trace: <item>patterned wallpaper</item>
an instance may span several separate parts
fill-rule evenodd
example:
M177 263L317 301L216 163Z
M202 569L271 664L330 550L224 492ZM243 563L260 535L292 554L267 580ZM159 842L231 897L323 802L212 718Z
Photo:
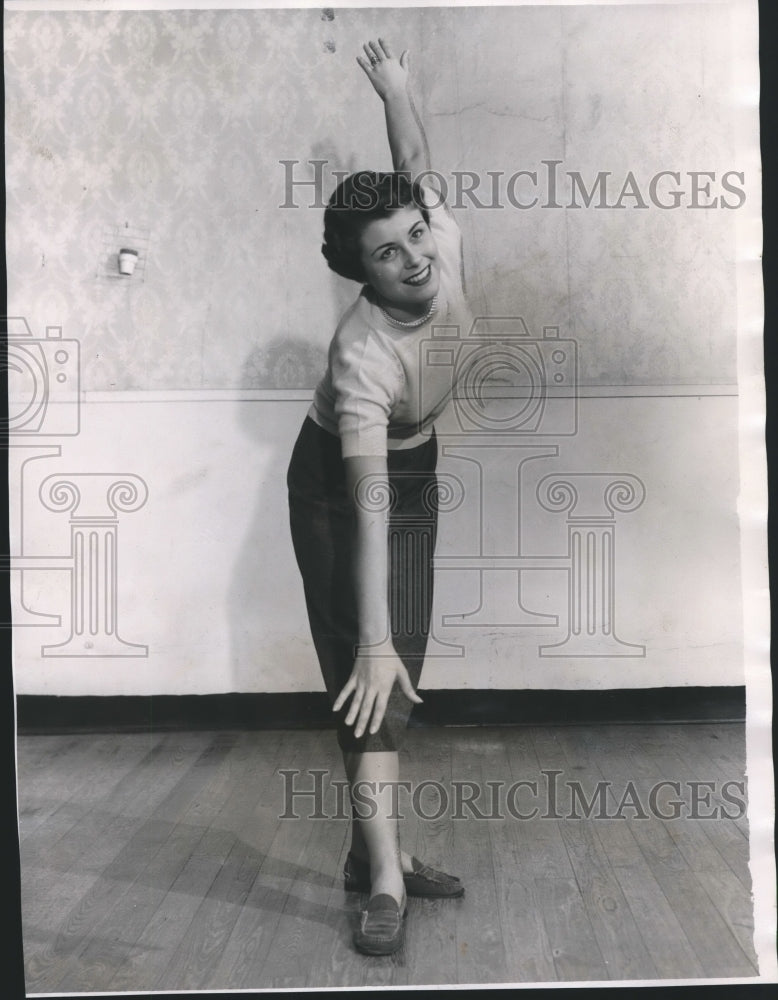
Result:
M419 103L438 170L474 171L482 180L481 201L487 198L489 172L537 171L543 198L543 160L559 160L562 179L577 170L589 188L600 171L610 171L615 201L630 170L643 191L657 170L679 171L688 202L690 169L716 172L711 194L721 195L721 174L738 168L732 148L727 8L720 6L475 8L5 12L8 313L25 316L36 335L54 324L82 343L82 387L93 390L310 387L316 382L336 320L359 289L329 273L320 254L321 209L280 209L285 197L284 159L327 159L328 169L389 168L381 106L354 59L362 40L380 33L411 50ZM733 211L647 208L578 208L514 208L501 192L502 208L457 210L465 239L468 284L475 310L492 315L522 314L535 335L548 323L579 340L582 382L621 385L732 382L735 375ZM114 253L129 243L142 251L134 277L117 276ZM516 190L523 200L530 197L527 177ZM335 184L325 175L325 198Z

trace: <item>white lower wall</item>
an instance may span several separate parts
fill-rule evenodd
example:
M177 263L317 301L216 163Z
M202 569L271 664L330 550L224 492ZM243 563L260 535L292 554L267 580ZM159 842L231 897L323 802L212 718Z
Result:
M18 694L98 695L199 694L225 692L290 692L322 689L287 527L285 470L307 401L212 397L174 400L119 394L82 403L81 432L75 437L28 439L12 450L11 484L14 594L18 603L14 641L15 686ZM443 453L439 471L459 477L466 499L455 512L441 514L438 556L459 556L459 569L438 569L434 629L440 642L460 644L462 656L429 655L421 687L606 689L743 683L742 615L739 566L737 400L733 395L657 396L580 399L579 433L554 439L559 455L530 459L522 468L520 506L516 455L529 456L531 451L469 452L487 468L479 485L477 464ZM646 647L642 656L605 656L596 635L588 647L597 655L543 657L538 646L562 642L568 631L569 570L566 513L542 510L535 490L540 479L554 472L576 472L578 485L605 485L598 473L633 474L645 485L646 499L637 510L615 516L614 629L622 642ZM53 473L104 493L103 473L136 474L148 485L148 500L138 511L118 514L116 608L119 637L148 647L145 655L96 655L99 635L88 650L85 635L65 657L43 648L67 641L71 631L71 594L79 582L72 569L69 512L48 510L41 501L40 486ZM557 617L557 625L518 624L518 575L513 568L490 576L471 560L479 552L481 523L487 551L517 554L537 557L536 568L522 573L521 600L525 610ZM459 619L465 627L442 624L443 616L462 616L478 608L483 603L481 623ZM91 599L98 615L110 601L102 578ZM99 514L99 496L85 494L78 514ZM110 529L110 519L88 529L94 533Z

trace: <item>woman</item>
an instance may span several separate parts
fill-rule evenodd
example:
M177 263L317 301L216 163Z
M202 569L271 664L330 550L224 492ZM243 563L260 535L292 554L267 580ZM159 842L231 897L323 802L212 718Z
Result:
M394 174L356 173L339 184L325 211L323 253L335 273L363 284L359 297L341 319L330 346L329 362L295 446L288 473L291 528L315 646L338 725L338 739L352 793L352 842L344 873L346 889L371 893L354 939L356 947L367 954L390 954L402 945L407 896L461 897L465 891L458 878L438 872L400 851L397 820L392 808L391 783L398 781L398 752L413 703L422 702L416 692L429 630L436 517L435 501L437 448L433 425L451 395L451 367L425 367L423 346L435 323L450 326L469 321L461 277L461 240L457 226L439 196L412 179L430 168L426 140L408 89L408 53L396 60L385 40L364 45L365 57L357 60L383 102Z

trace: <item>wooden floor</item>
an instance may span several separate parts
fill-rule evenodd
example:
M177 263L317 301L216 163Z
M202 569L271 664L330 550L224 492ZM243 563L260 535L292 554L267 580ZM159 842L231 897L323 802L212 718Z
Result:
M744 729L739 724L470 728L409 731L402 771L426 816L442 811L437 786L450 796L448 806L436 820L415 816L410 793L399 798L404 848L464 878L467 896L457 901L410 900L405 949L390 958L365 958L354 951L350 938L365 897L344 892L340 873L347 848L347 820L309 818L311 799L296 800L301 819L279 819L286 806L280 769L298 769L297 787L313 787L309 769L329 769L335 781L342 778L333 732L220 732L23 736L18 744L24 947L28 993L619 980L755 976L747 823L736 807L744 772ZM541 810L532 820L511 817L505 792L517 781L537 782L514 790L512 811ZM456 819L455 787L483 813L507 818L477 818L461 802ZM324 777L324 813L337 815L336 791ZM589 818L571 789L576 781L588 801L602 791ZM660 781L678 782L681 790L666 787L655 801L651 791ZM682 802L678 819L661 819L672 814L671 800ZM556 803L544 790L554 783Z

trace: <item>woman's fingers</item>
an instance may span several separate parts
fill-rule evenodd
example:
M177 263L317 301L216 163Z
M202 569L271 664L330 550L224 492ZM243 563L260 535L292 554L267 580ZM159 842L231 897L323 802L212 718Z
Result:
M358 718L354 730L355 739L361 737L367 726L373 707L377 695L372 691L368 691L362 699Z
M388 702L388 694L381 693L375 700L371 722L369 731L371 735L376 733L379 729L383 720Z
M398 673L398 682L401 689L406 696L412 701L419 704L423 703L423 699L421 699L415 691L410 680L406 669L403 668L402 672Z
M390 45L386 40L380 38L376 41L370 41L363 44L363 50L367 59L368 64L372 66L384 60L390 60L394 58ZM404 50L399 61L403 68L407 67L409 55L408 50ZM356 57L360 63L365 69L365 63L363 63L361 57Z
M357 717L366 694L365 690L357 685L347 714L344 721L348 725L353 725Z
M340 710L340 709L356 686L356 680L351 676L338 695L333 705L333 712Z

